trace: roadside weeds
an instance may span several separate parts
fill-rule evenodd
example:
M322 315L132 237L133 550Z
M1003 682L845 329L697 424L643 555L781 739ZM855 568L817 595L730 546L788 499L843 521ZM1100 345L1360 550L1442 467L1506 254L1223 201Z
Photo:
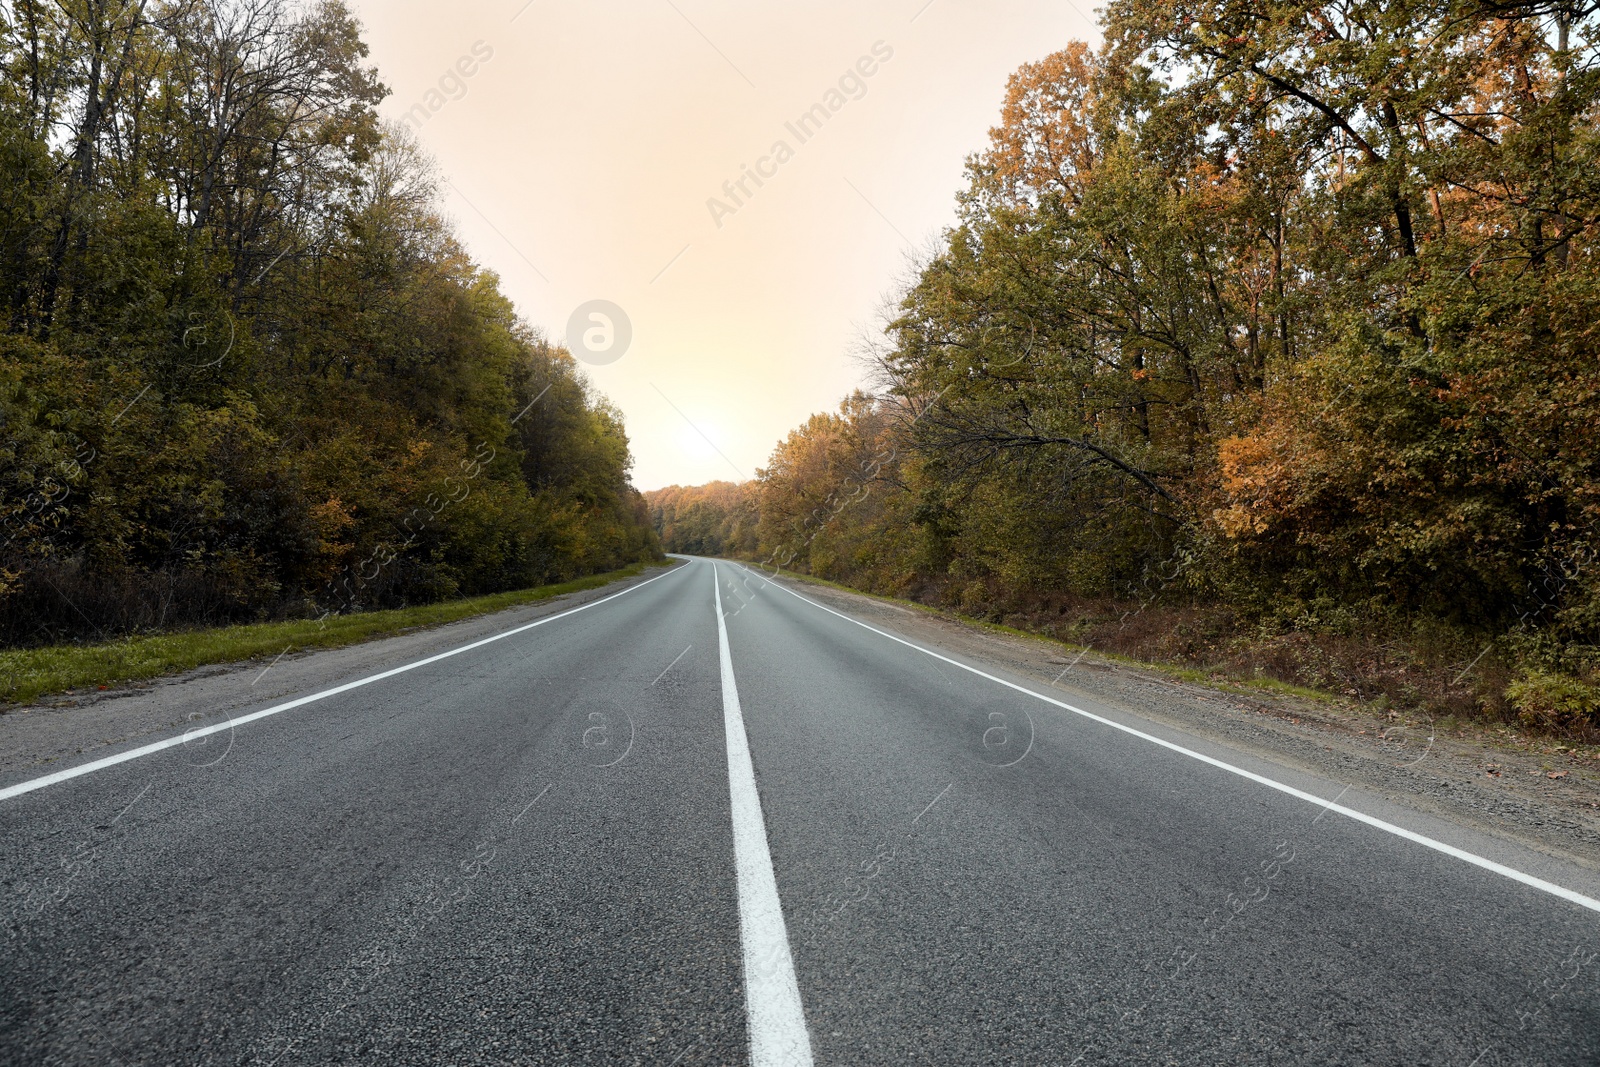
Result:
M79 696L153 680L210 665L267 659L257 680L288 652L342 647L450 623L597 587L642 574L648 566L676 566L671 560L663 564L637 563L619 570L552 585L419 606L310 619L251 624L132 637L95 645L62 645L0 651L0 716L8 713L10 705L25 705L56 696L71 704Z

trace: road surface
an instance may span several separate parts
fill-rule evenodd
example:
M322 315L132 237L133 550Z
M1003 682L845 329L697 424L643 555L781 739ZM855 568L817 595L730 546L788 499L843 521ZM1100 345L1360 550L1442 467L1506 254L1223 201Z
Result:
M693 560L568 610L191 731L0 779L7 939L0 983L0 1062L7 1064L1330 1064L1600 1064L1600 908L1593 873L1344 793L1345 787L1051 691L980 661L910 643L879 622L867 625L734 563Z

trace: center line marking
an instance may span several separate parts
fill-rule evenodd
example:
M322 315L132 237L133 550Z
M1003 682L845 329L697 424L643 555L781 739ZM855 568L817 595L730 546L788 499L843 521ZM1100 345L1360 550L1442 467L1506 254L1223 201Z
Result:
M812 1055L787 932L777 888L734 675L716 563L712 564L718 630L722 691L745 983L751 1067L812 1067Z

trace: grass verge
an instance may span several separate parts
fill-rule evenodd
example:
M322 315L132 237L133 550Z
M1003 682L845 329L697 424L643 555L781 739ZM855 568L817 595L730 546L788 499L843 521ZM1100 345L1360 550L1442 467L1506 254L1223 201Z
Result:
M133 637L97 645L62 645L0 652L0 701L23 705L49 694L141 681L212 664L278 656L290 650L342 647L420 627L435 626L567 594L596 588L642 573L647 564L639 563L626 568L559 584L415 607L333 616L323 621L305 620L252 624Z

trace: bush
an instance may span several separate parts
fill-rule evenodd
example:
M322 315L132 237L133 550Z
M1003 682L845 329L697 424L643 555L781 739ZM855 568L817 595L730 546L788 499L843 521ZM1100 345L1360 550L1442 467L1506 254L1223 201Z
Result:
M1526 672L1506 689L1506 696L1516 710L1519 720L1528 727L1586 734L1600 730L1600 688L1573 676L1534 669Z

